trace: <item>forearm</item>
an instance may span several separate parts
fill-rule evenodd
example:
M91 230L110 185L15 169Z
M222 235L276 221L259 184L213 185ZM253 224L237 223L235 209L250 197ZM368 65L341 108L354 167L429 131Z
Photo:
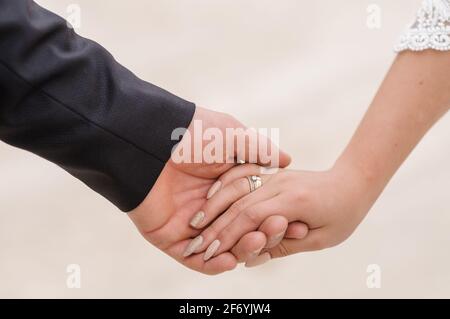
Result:
M408 51L399 55L388 73L373 102L348 146L336 163L336 167L341 167L345 171L349 169L361 179L368 187L364 187L369 200L376 199L388 182L421 139L437 120L444 115L450 106L450 52L429 51L418 53Z
M65 20L39 6L32 1L20 0L0 0L0 140L34 153L58 165L108 199L122 210L129 211L139 205L149 192L169 158L176 141L172 141L171 134L174 129L188 126L194 113L194 105L139 79L120 64L99 44L79 36L73 30L68 28Z

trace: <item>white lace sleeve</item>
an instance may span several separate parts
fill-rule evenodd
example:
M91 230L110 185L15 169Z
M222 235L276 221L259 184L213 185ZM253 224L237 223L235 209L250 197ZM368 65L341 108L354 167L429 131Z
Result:
M395 49L396 52L407 50L420 51L428 49L442 50L440 51L450 50L450 0L424 0L422 6L418 12L416 20L401 37L399 42Z

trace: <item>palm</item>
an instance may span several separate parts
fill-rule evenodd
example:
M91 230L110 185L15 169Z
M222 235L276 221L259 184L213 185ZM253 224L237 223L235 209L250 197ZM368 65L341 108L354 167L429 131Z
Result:
M221 174L228 169L230 165L178 165L169 160L163 170L155 186L145 200L130 216L144 237L151 243L175 259L192 269L205 272L206 263L202 259L200 254L187 258L182 257L184 249L191 239L201 232L190 227L189 222L193 215L198 212L206 200L207 191ZM230 266L236 262L230 252L217 257L215 263L221 262L224 266Z

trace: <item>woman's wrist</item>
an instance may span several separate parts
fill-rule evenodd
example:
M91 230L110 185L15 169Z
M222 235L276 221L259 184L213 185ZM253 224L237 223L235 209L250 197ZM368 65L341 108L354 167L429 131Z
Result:
M338 180L343 182L342 186L352 191L352 197L357 197L362 206L371 206L379 196L387 184L388 178L384 176L382 170L378 170L375 165L371 164L370 161L361 161L349 152L345 152L335 163L331 170Z

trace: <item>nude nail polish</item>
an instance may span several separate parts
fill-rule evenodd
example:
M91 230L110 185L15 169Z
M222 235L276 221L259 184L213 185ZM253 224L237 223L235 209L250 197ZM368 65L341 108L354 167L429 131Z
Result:
M263 264L267 262L271 259L271 257L270 253L267 252L260 255L253 259L248 260L245 264L245 267L250 268L258 266Z
M209 199L215 194L219 191L222 185L222 182L220 181L216 181L211 187L208 192L207 195L207 199Z
M201 224L205 217L205 213L203 211L199 211L199 212L195 214L193 218L191 219L190 224L193 228L196 228Z
M206 251L203 259L206 261L208 260L215 254L219 247L221 243L219 240L214 240L209 246Z
M191 255L202 245L203 241L203 236L199 235L190 242L185 251L183 254L184 257L187 257Z

